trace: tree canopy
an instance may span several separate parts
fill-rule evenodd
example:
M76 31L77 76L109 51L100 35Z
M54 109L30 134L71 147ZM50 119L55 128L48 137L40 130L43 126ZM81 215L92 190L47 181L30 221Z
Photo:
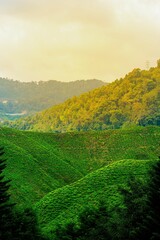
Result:
M114 82L96 89L84 94L79 97L74 97L61 104L48 109L32 117L25 118L9 125L20 129L24 129L43 131L61 131L59 132L78 130L76 131L93 129L96 130L100 130L130 126L134 124L143 126L150 125L160 125L160 67L156 67L149 70L134 69L122 79L114 81Z

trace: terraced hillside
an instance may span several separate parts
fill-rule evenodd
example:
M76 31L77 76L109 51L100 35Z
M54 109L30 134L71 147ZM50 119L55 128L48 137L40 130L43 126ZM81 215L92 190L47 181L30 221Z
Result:
M118 190L119 187L125 185L127 180L129 176L133 175L137 178L146 181L147 179L148 170L155 161L151 160L136 160L132 159L130 160L123 160L115 162L92 173L87 175L87 176L73 184L63 187L52 192L48 194L37 203L35 207L37 213L40 226L44 234L50 237L49 239L54 239L54 228L58 225L62 226L69 222L76 222L78 216L88 204L89 207L98 205L98 202L102 200L106 202L109 212L122 202L122 197Z
M43 133L27 132L4 128L0 128L0 146L4 146L7 160L7 167L5 171L6 177L12 180L11 185L11 194L15 201L20 205L31 205L39 200L49 192L75 182L90 173L109 164L123 159L148 160L156 159L160 151L160 128L156 127L147 127L143 128L138 128L127 130L111 130L100 132L64 133L64 134Z

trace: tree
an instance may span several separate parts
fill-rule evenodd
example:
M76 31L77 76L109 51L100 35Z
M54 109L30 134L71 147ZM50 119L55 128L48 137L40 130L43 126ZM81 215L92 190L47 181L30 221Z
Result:
M160 68L160 59L158 59L157 62L157 67Z
M151 171L150 172L150 181L148 189L148 204L147 202L148 208L148 213L145 219L144 224L144 228L143 232L146 233L146 236L144 236L146 240L150 239L152 240L156 240L160 239L160 197L160 159L153 167Z
M122 237L119 239L129 239L127 240L134 239L139 240L143 239L148 240L160 240L160 201L160 160L153 165L153 166L149 174L149 182L146 186L138 181L133 179L133 176L129 181L128 185L129 189L122 189L121 192L123 194L124 200L125 210L121 212L121 217L123 220L121 224L122 233Z
M8 190L10 186L9 183L11 182L8 180L4 180L3 170L5 169L6 165L6 160L3 158L4 152L3 148L1 146L0 151L0 217L1 215L0 222L0 238L1 240L6 239L4 240L11 239L12 225L11 226L12 218L12 210L14 203L13 205L10 201L10 195L8 194Z
M27 208L22 211L17 211L17 209L14 213L14 219L12 222L13 231L12 232L12 239L21 240L29 240L27 239L34 240L43 240L47 239L42 237L38 227L37 220L36 216L34 212L31 208Z
M39 231L36 216L32 209L25 209L21 212L16 209L14 203L11 203L10 196L9 192L8 194L10 180L4 180L5 176L3 175L3 171L6 167L6 161L4 158L4 150L1 146L0 151L0 240L29 240L27 239L34 240L42 240L46 239L42 237Z
M109 218L105 203L101 202L98 208L92 207L86 208L80 215L78 220L79 224L78 225L72 222L73 223L69 223L64 227L58 226L56 230L56 238L54 239L59 239L64 240L62 239L71 240L91 240L95 239L100 240L106 240L112 239L109 233L108 228L108 222Z
M141 240L141 234L143 226L143 221L146 216L147 210L147 200L146 187L142 181L137 179L132 175L131 175L127 182L127 185L124 187L119 189L119 190L123 197L123 201L124 209L123 207L119 214L118 220L118 222L120 218L121 220L118 224L118 231L120 235L120 239L137 240Z

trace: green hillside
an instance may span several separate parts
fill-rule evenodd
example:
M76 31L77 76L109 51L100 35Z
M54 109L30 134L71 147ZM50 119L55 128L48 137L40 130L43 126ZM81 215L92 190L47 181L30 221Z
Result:
M20 131L7 128L0 128L0 146L4 146L7 160L6 177L12 180L10 191L14 201L21 205L30 205L41 199L46 194L51 191L72 183L82 178L88 174L115 161L123 159L147 160L156 159L160 151L160 127L140 127L127 130L112 130L91 132L67 133L60 134L48 133L39 133L24 131Z
M148 170L154 162L151 160L122 160L100 169L88 175L75 183L56 190L52 192L47 195L37 203L35 207L38 217L39 223L43 232L47 235L53 234L56 224L64 225L68 222L75 222L80 212L87 206L94 206L98 205L98 202L102 200L106 202L109 210L113 209L115 206L120 204L122 200L121 199L120 193L118 193L118 188L123 185L125 185L127 180L129 176L133 175L145 181L147 177ZM52 237L49 238L52 239Z
M77 130L88 130L92 129L96 130L100 130L124 127L129 126L133 124L145 126L146 125L160 125L160 66L146 70L135 69L124 77L123 79L117 80L112 83L93 90L78 97L74 97L61 104L48 109L32 117L25 118L10 125L10 126L24 130L49 131L53 132L58 131L63 132Z

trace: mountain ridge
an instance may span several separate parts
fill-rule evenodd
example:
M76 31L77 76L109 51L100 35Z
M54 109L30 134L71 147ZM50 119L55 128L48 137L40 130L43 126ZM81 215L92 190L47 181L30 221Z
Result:
M102 81L94 79L86 80L80 80L69 82L62 82L54 80L35 82L23 82L0 78L0 119L4 119L8 117L8 119L15 119L22 116L30 115L34 113L44 109L62 102L69 98L73 96L78 95L100 86L108 84Z
M117 80L105 86L100 87L83 94L78 97L73 97L67 100L63 103L52 107L39 113L32 117L25 118L9 125L9 126L24 130L47 131L53 132L57 131L61 132L72 131L100 130L124 127L128 127L134 125L160 125L160 66L146 70L135 69L124 77L123 79Z

